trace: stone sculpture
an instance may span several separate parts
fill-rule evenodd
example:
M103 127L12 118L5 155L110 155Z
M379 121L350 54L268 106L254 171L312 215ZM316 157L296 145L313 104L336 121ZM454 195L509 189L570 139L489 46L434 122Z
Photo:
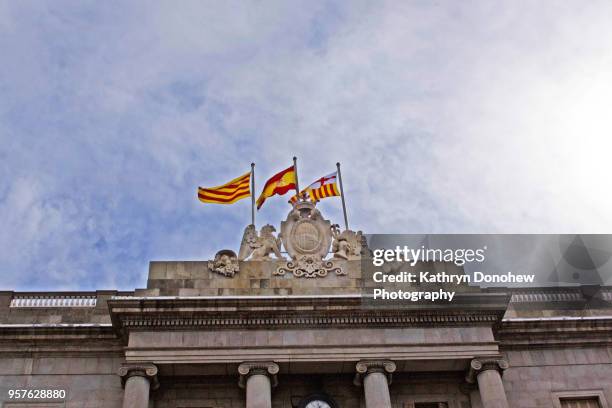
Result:
M334 239L332 246L333 257L336 258L348 260L357 260L361 258L362 244L362 235L361 231L356 232L349 230L340 231L338 224L334 224L331 228L331 232Z
M326 276L330 272L334 272L338 275L347 274L340 267L336 266L332 260L323 260L329 253L332 238L330 221L323 218L319 210L315 208L316 203L304 201L297 201L285 220L281 224L281 236L283 244L291 259L275 271L274 275L283 275L288 272L292 273L295 277L313 278Z
M268 224L262 227L258 236L254 225L247 226L244 233L239 252L238 260L245 260L250 257L250 260L258 260L258 261L271 259L269 254L274 254L277 259L285 259L280 252L281 243L281 239L274 236L276 230L273 226Z
M225 250L221 250L216 253L214 260L208 262L208 268L212 271L227 277L232 277L239 272L239 266L238 259L234 251L226 249Z

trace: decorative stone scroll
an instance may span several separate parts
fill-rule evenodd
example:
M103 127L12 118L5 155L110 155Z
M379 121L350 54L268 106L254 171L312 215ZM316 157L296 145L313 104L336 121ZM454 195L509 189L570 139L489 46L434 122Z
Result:
M158 377L157 379L158 370L157 366L151 363L125 363L118 369L118 374L121 378L122 385L124 388L126 382L130 377L137 376L144 377L149 380L151 389L156 390L159 386Z
M354 380L354 384L358 386L362 385L364 377L371 373L376 372L384 373L387 377L389 385L392 381L392 374L396 369L396 364L389 360L361 360L356 365L356 374Z
M279 367L276 363L268 361L256 361L254 362L245 362L239 365L238 370L240 376L238 385L242 388L246 388L246 381L249 376L257 374L262 374L270 377L272 387L278 386L278 380L277 375L279 371Z
M490 358L478 358L474 359L470 362L470 366L467 374L465 379L468 384L475 384L478 374L484 371L489 370L497 370L500 374L509 367L508 362L502 358L492 357Z
M278 267L276 271L272 271L274 275L283 275L287 272L291 272L295 276L299 278L301 277L310 278L325 277L329 272L334 272L338 275L345 275L348 273L340 267L335 265L332 260L323 260L311 255L305 255L294 261L288 261L284 266Z
M234 251L226 249L225 250L221 250L216 253L214 260L208 262L208 268L212 271L227 277L234 277L235 274L239 272L239 266L238 259Z

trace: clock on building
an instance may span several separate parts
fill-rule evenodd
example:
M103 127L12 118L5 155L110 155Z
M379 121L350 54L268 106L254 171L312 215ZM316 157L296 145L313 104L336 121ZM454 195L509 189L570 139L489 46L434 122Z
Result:
M338 408L338 405L331 398L324 394L315 394L307 397L302 400L299 405L299 408Z

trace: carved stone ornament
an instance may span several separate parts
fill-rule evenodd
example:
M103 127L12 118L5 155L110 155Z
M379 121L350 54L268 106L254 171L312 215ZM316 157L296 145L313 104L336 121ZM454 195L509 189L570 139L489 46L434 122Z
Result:
M245 362L239 365L238 370L240 376L238 384L241 388L246 388L246 382L249 376L258 374L262 374L270 377L272 388L278 385L277 375L279 371L279 367L276 363L268 361L256 361L252 362Z
M214 260L208 262L208 267L210 270L227 277L232 277L239 272L239 266L238 259L234 251L226 249L225 250L221 250L216 253Z
M313 278L320 277L325 277L330 272L334 272L338 275L345 275L348 273L338 266L335 266L333 261L329 260L323 260L311 255L304 255L295 261L288 261L284 266L278 267L274 274L277 275L283 275L287 272L291 272L294 276L299 277Z
M315 208L315 203L307 201L297 201L285 220L281 224L281 235L282 242L291 259L282 266L278 267L274 274L281 275L290 272L297 277L314 278L326 276L329 272L335 272L338 276L347 274L331 260L324 260L330 249L332 237L330 221L323 218L319 210Z
M319 210L315 208L315 204L307 201L298 201L288 215L286 220L281 223L281 234L282 242L290 257L295 260L305 255L310 255L322 259L327 256L330 248L331 240L331 225L330 221L323 218Z
M389 360L361 360L356 365L356 374L354 380L354 384L358 386L362 385L364 377L371 373L376 372L384 373L387 377L389 385L392 381L392 374L396 369L396 364Z
M118 374L121 378L122 386L125 387L125 383L130 377L137 376L148 378L150 382L150 387L153 391L159 387L158 377L157 379L158 370L157 366L151 363L125 363L118 369Z
M501 373L509 367L508 363L505 359L498 357L492 357L488 358L478 358L474 359L470 362L470 366L467 374L465 379L468 384L475 384L478 374L484 371L489 370L495 370Z
M357 260L361 259L362 244L363 238L361 231L356 232L349 230L340 231L338 224L334 224L331 228L331 232L334 239L332 246L333 257L336 258L348 260Z
M254 260L258 261L265 260L270 260L270 254L274 254L277 259L285 259L280 252L281 244L281 239L274 236L275 228L269 224L262 227L259 236L253 224L246 226L243 236L238 257L239 260L245 260L250 257L250 260Z

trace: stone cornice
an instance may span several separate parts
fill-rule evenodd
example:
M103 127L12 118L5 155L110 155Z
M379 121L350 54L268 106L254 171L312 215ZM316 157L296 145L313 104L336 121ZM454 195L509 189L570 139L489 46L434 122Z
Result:
M579 304L584 304L588 302L593 303L612 302L612 288L607 286L587 285L582 286L555 287L535 288L520 288L510 289L512 296L510 301L513 305L518 306L523 303L529 304L540 303L545 303L549 304L560 303L575 306Z
M520 319L511 319L503 320L497 329L497 337L500 342L500 348L506 349L530 347L531 348L543 348L560 346L585 345L593 345L608 346L612 345L612 316L589 316L587 317L566 318Z
M43 341L74 340L78 339L85 340L107 340L118 339L112 324L0 324L0 341Z
M509 296L505 293L487 295L486 306L476 300L483 299L477 295L464 295L464 300L472 299L474 304L464 303L461 308L451 304L429 304L410 305L406 308L379 307L366 303L367 299L357 295L343 296L294 296L258 297L154 298L114 298L108 301L110 312L114 327L126 335L127 331L156 329L167 330L191 328L222 329L242 328L265 329L287 327L389 327L459 325L493 325L499 322L505 312Z
M114 328L109 324L0 324L0 355L25 356L34 354L39 355L46 355L63 356L88 354L103 355L123 354L123 345Z
M410 314L393 311L386 312L376 311L355 311L348 314L335 312L327 313L316 312L312 313L277 313L270 315L233 316L235 315L219 316L196 315L190 316L179 315L141 316L137 315L125 316L121 318L122 326L129 329L160 328L164 329L197 327L220 328L254 328L261 329L275 327L299 326L304 327L316 327L333 326L337 327L354 326L378 327L383 326L400 326L461 325L493 324L499 321L499 317L491 313L434 313Z
M145 307L164 305L199 306L205 305L222 306L247 306L251 304L259 306L266 305L276 306L281 305L310 305L314 304L321 305L322 300L332 305L346 305L351 304L360 305L372 299L372 295L353 293L352 294L298 295L253 295L231 296L122 296L113 296L108 300L116 306L133 306L134 302ZM473 306L479 305L485 307L498 305L502 303L506 305L510 298L509 290L489 289L483 289L482 291L468 292L458 292L454 298L465 303L471 302ZM429 301L403 302L404 308L411 308L410 304L415 308L437 309L442 308L454 308L453 304L440 303L436 304Z

